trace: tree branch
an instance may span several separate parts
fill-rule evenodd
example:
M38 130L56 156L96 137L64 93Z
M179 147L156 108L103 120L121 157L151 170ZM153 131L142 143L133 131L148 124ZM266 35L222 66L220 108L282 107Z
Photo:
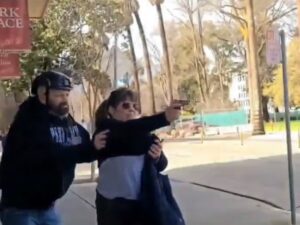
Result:
M263 28L267 25L273 24L273 23L282 18L286 16L292 12L298 9L296 8L298 7L294 7L286 11L275 17L269 19L264 22L258 27L257 32L261 32Z
M223 14L228 16L234 19L239 22L241 22L245 24L247 24L247 21L241 17L231 13L225 11L221 9L219 11Z
M281 1L279 6L277 7L274 6L273 15L275 16L279 14L280 14L280 13L284 6L284 2L282 1Z
M294 7L290 9L275 17L268 22L271 23L275 22L275 21L280 19L286 16L292 12L297 10L297 7Z
M265 38L261 43L259 48L258 51L258 55L261 56L261 55L266 43L266 42Z
M167 10L171 16L175 18L187 27L189 27L189 24L181 18L178 16L177 16L168 9Z
M269 13L270 9L271 10L273 11L275 7L279 1L280 0L274 0L274 2L268 7L267 8L265 12L265 16L267 17Z
M231 8L235 10L245 10L245 7L237 7L233 5L225 4L227 5L223 5L220 7L225 8Z

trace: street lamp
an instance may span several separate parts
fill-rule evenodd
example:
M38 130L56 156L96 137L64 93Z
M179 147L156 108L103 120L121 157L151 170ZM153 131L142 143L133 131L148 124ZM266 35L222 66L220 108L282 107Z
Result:
M50 0L28 0L28 7L29 17L32 19L41 19L43 16L46 10L48 4Z

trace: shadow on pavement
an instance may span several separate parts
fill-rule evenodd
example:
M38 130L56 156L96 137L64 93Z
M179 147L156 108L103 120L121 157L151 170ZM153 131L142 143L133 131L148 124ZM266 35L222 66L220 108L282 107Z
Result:
M289 195L287 156L276 156L258 159L254 159L235 162L211 164L175 169L168 171L168 173L173 180L191 184L218 191L226 192L230 194L251 199L257 200L276 208L281 208L286 210L290 210ZM294 165L295 185L295 191L296 205L300 206L300 154L293 154Z

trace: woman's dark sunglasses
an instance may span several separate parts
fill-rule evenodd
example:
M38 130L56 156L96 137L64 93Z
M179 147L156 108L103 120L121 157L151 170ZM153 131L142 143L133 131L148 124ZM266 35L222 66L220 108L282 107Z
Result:
M136 103L124 102L121 104L121 107L126 110L127 110L131 108L136 109L134 110L138 110L139 109L137 104Z

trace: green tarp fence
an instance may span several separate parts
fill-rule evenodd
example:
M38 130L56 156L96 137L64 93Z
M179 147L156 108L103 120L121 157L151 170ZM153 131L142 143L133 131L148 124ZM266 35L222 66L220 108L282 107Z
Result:
M230 126L248 124L248 114L244 111L233 111L231 112L212 113L206 114L202 114L204 115L198 114L196 115L191 117L191 115L189 118L194 120L197 123L202 123L202 122L207 126ZM189 117L183 117L183 120L187 119Z

